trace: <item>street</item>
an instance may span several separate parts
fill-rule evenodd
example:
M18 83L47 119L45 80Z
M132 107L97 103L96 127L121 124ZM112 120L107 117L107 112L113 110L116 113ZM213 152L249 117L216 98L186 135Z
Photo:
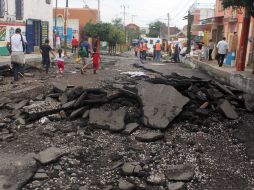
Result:
M128 53L123 56L102 56L102 67L95 76L91 67L84 75L80 75L80 65L73 63L67 63L65 67L65 75L61 78L56 78L56 68L50 68L50 72L47 76L43 71L31 68L27 71L32 75L24 78L15 84L11 84L11 77L6 77L1 81L0 92L0 187L9 190L21 189L26 190L125 190L129 189L158 190L174 190L178 189L199 190L245 190L254 188L254 151L253 147L254 143L254 113L247 110L245 103L248 99L241 91L224 85L214 80L206 74L198 70L184 67L177 63L157 63L149 62L142 64L132 53Z

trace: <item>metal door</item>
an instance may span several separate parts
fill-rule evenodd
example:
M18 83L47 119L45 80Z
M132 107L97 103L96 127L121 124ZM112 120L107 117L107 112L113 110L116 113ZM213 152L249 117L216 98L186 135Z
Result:
M28 43L26 52L29 53L34 52L34 44L35 46L34 39L34 25L33 20L30 19L26 21L26 39Z

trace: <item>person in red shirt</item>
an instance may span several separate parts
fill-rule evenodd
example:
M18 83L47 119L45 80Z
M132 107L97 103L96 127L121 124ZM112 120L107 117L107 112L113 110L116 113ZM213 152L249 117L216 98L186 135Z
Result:
M93 57L93 66L94 74L96 74L96 72L99 68L99 64L101 60L100 54L101 53L97 52L97 48L95 46L93 49L92 59Z
M76 53L76 50L78 46L78 41L73 35L72 42L72 53Z

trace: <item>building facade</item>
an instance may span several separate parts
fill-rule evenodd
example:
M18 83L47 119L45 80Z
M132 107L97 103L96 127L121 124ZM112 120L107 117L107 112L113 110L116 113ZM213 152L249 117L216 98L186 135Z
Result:
M22 32L26 37L28 42L27 52L33 52L36 46L40 46L44 41L48 37L52 43L53 37L53 19L52 15L53 9L53 4L52 0L0 0L0 46L5 47L8 40L10 36L14 34L16 28L21 28Z
M97 20L98 14L98 10L96 9L91 9L86 7L84 8L68 8L67 13L67 38L69 43L70 41L72 36L75 36L79 41L82 37L83 39L85 25L89 22L95 23ZM54 27L57 33L59 33L63 38L64 32L63 32L65 13L65 8L58 8L53 10L53 17ZM57 22L55 23L55 18L57 18ZM56 28L55 28L55 24L56 24Z

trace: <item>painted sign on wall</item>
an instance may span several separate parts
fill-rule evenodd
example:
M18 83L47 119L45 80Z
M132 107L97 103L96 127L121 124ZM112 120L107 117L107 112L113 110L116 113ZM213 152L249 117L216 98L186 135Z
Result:
M7 27L5 26L0 26L0 41L5 41L6 37L6 31Z

